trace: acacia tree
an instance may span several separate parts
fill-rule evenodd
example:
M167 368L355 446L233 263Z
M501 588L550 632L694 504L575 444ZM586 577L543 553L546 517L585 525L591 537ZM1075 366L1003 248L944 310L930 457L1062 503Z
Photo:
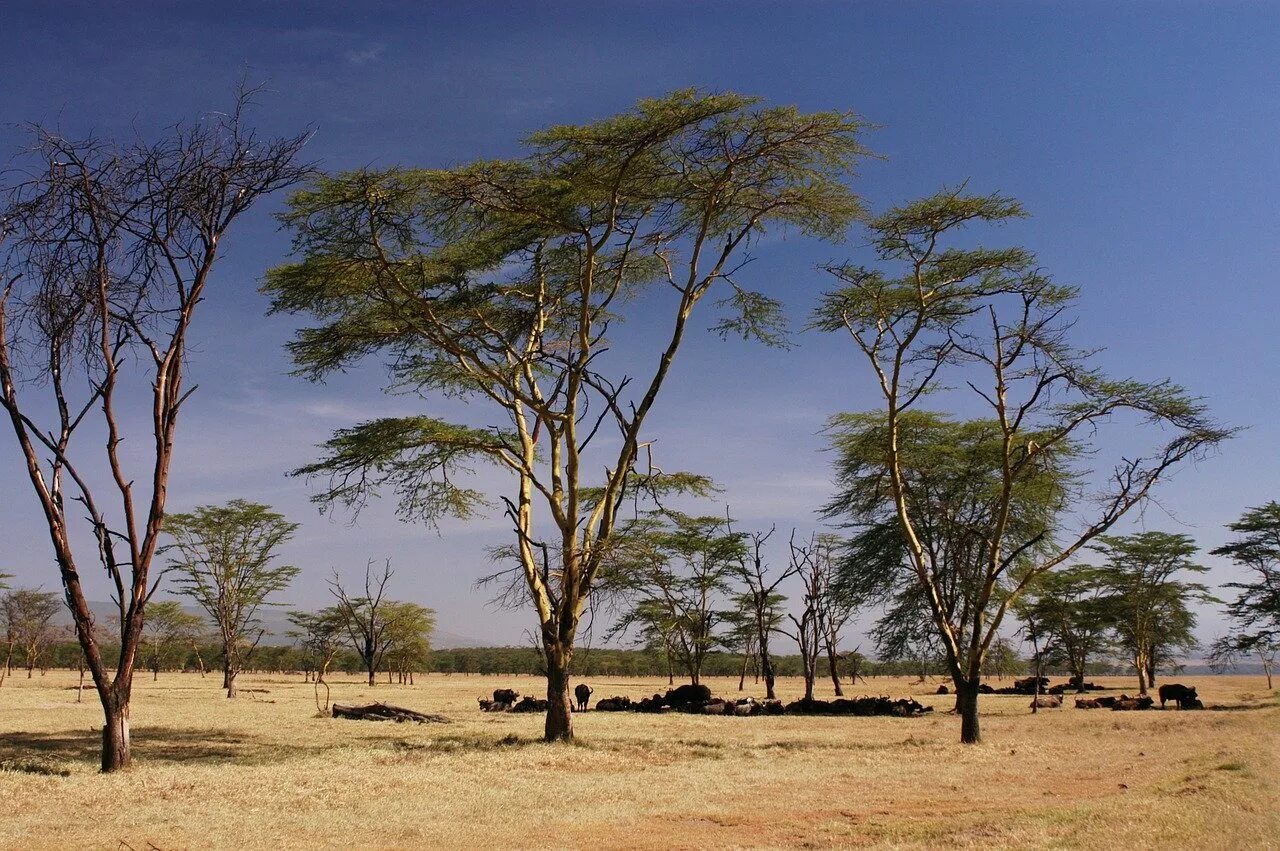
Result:
M1028 589L1017 608L1019 616L1025 621L1035 620L1045 641L1044 652L1051 661L1065 663L1076 682L1077 691L1083 693L1088 660L1106 652L1110 644L1109 637L1117 612L1108 597L1100 573L1088 565L1079 565L1041 575Z
M388 637L384 660L389 678L394 672L400 684L413 685L413 676L415 669L424 670L429 663L431 648L430 640L435 627L435 611L415 603L397 601L387 605Z
M667 646L669 654L683 666L692 684L699 684L706 655L722 642L717 629L732 618L723 607L731 576L744 554L743 535L733 532L725 518L690 516L667 509L630 523L620 537L624 542L611 562L613 590L629 601L629 609L619 620L612 633L617 635L636 625L646 637L660 636Z
M179 415L194 388L184 387L189 332L222 244L232 224L263 195L298 182L309 170L297 161L306 136L261 140L244 119L249 93L242 93L232 110L173 127L152 143L141 139L118 146L94 137L76 140L36 127L32 146L3 189L0 246L0 408L8 415L34 496L43 511L63 587L104 713L102 769L116 770L130 763L129 704L146 603L155 586L151 567L159 545ZM105 571L117 607L120 630L116 637L95 633L82 571L95 562ZM126 457L120 446L135 428L145 435ZM119 646L112 661L105 657L103 642ZM83 516L87 536L76 531Z
M874 484L881 508L896 518L911 579L922 592L959 696L962 742L979 742L978 695L983 660L1009 606L1033 579L1065 562L1144 500L1158 480L1185 459L1201 455L1229 436L1230 431L1210 421L1202 404L1171 383L1108 379L1091 362L1095 353L1070 345L1068 312L1077 290L1052 283L1024 249L967 249L953 245L955 231L968 223L996 224L1024 215L1014 200L947 190L872 218L867 224L878 265L839 264L827 267L839 286L825 295L812 321L817 329L848 334L876 378L884 403L860 431L879 442L874 451L840 458L841 474ZM929 474L928 463L940 457L936 449L913 459L903 442L923 399L939 400L949 380L960 386L950 394L957 405L986 407L988 418L972 421L970 457L980 468L955 471L961 478L986 482L987 497L979 500L966 490L963 522L952 521L949 504L920 493L917 474ZM1146 452L1125 452L1106 476L1085 466L1100 427L1126 413L1171 432L1171 438ZM946 537L959 532L969 539L961 549L976 556L958 572L944 569L926 542L930 523ZM947 604L946 576L967 575L959 608ZM1020 512L1027 500L1043 502L1049 510Z
M280 549L292 538L299 526L265 505L236 499L222 506L200 506L190 513L169 515L164 530L174 541L164 549L172 555L167 572L174 572L178 591L194 600L208 614L219 636L223 653L224 688L229 699L236 696L235 678L264 633L258 615L261 606L273 604L266 598L286 588L299 571L297 567L275 563Z
M161 601L152 603L147 610L142 639L142 652L145 664L153 673L153 680L158 680L158 674L160 670L180 659L180 654L185 655L203 628L203 619L197 614L186 612L178 601Z
M1105 557L1105 564L1099 569L1101 582L1106 592L1105 603L1110 610L1116 643L1129 658L1138 676L1140 693L1145 694L1155 683L1158 666L1182 651L1191 650L1198 646L1193 632L1197 620L1190 604L1193 600L1212 601L1204 584L1178 579L1180 573L1204 573L1209 569L1192 560L1198 548L1188 535L1149 531L1127 536L1103 536L1094 549Z
M16 646L22 653L23 664L29 679L54 638L53 619L61 605L57 594L36 589L13 589L0 596L0 618L2 618L6 645L5 672L11 670L13 650Z
M1233 625L1232 631L1214 644L1212 657L1218 665L1230 664L1233 659L1243 655L1254 655L1262 665L1270 690L1277 657L1280 653L1280 503L1272 501L1264 505L1247 510L1238 521L1227 527L1237 535L1236 539L1212 551L1213 555L1226 556L1248 572L1248 581L1226 583L1225 587L1237 590L1239 595L1228 603L1227 611Z
M316 380L368 355L381 354L392 368L394 386L429 397L460 396L476 419L466 425L423 416L376 419L335 433L322 459L298 472L331 477L319 501L357 506L384 487L395 491L406 520L473 513L482 496L459 481L471 462L491 462L511 475L511 488L503 497L548 673L546 740L571 739L569 676L577 635L629 491L639 487L635 466L645 427L699 306L714 292L722 293L717 331L778 343L783 333L780 303L739 283L751 240L773 225L820 237L839 235L861 209L844 181L865 152L857 140L864 125L847 112L802 113L791 107L764 107L750 97L684 91L641 102L629 112L587 125L554 127L527 138L528 155L516 160L483 161L447 170L364 170L322 179L293 198L284 222L293 231L298 262L272 270L266 284L274 310L309 314L321 323L302 331L290 347L301 374ZM610 358L611 334L643 292L651 355Z

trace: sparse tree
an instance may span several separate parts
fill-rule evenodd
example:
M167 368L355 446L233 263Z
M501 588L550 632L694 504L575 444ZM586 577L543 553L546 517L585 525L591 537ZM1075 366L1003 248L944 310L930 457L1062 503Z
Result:
M6 649L5 671L11 671L13 651L15 647L21 651L28 678L32 677L35 669L55 638L55 631L51 620L62 606L57 594L36 589L12 589L0 596L0 617L3 621Z
M785 615L782 607L787 598L777 589L795 574L798 568L794 560L789 560L785 568L772 573L763 552L776 529L772 528L768 532L751 534L735 573L742 589L737 596L738 608L748 617L754 630L754 642L761 673L765 681L767 699L775 699L776 674L771 649L771 636L781 631Z
M665 509L630 523L619 538L623 543L611 563L615 591L630 601L630 607L613 630L617 635L636 625L645 637L661 636L694 685L699 683L706 655L722 643L717 629L730 619L724 606L731 576L743 557L743 535L732 531L726 518L696 517Z
M1092 363L1094 352L1070 345L1068 312L1077 291L1047 279L1030 253L1021 249L965 249L952 244L957 229L969 223L993 225L1024 215L1014 200L948 190L870 219L868 227L878 266L847 264L828 266L839 287L824 296L812 323L821 330L848 334L867 363L884 400L880 409L852 426L878 443L871 453L841 453L840 476L877 484L880 512L896 516L910 578L920 588L959 696L962 742L979 742L978 696L983 661L1007 609L1029 582L1070 559L1146 498L1159 479L1185 459L1201 456L1231 434L1208 418L1204 406L1173 384L1107 379ZM922 442L910 440L914 423L932 416L916 410L923 399L942 401L947 381L956 383L957 407L984 406L988 417L967 424L970 440L962 454L918 453ZM1104 483L1083 464L1096 462L1095 432L1126 414L1168 430L1170 437L1147 453L1129 453L1117 461ZM961 608L949 607L943 572L927 542L931 523L946 535L963 532L965 552L982 556L962 566L966 589ZM954 509L918 487L936 461L947 465L968 460L980 465L973 470L950 469L948 478L987 482L987 500L966 499ZM1042 513L1020 509L1028 500L1052 509ZM1046 489L1061 493L1047 500Z
M351 646L361 660L371 687L376 684L376 673L380 668L393 636L389 631L391 626L389 611L395 603L386 596L386 588L394 572L388 559L384 564L380 576L374 573L372 559L366 563L363 596L351 597L343 587L336 572L330 582L331 592L337 601L336 609L342 619L344 629Z
M1140 694L1155 686L1158 667L1175 657L1179 651L1193 650L1197 645L1194 633L1196 618L1190 604L1194 600L1211 601L1208 590L1203 584L1178 578L1183 573L1204 573L1208 569L1192 560L1198 548L1187 535L1150 531L1127 536L1103 536L1094 549L1105 557L1105 563L1099 570L1100 580L1106 592L1106 604L1110 610L1117 645L1129 658L1138 676Z
M1236 590L1239 595L1226 606L1233 627L1230 633L1214 643L1211 656L1219 666L1230 664L1232 660L1241 656L1253 656L1258 659L1267 678L1268 690L1273 686L1273 673L1280 650L1280 503L1272 501L1264 505L1249 509L1239 520L1227 527L1238 536L1229 543L1212 551L1216 555L1228 557L1247 572L1248 581L1226 583L1225 587Z
M799 649L805 688L804 701L813 701L819 659L830 633L829 622L832 616L832 606L836 599L834 590L837 568L834 552L837 542L833 536L813 534L807 542L797 543L794 532L789 543L790 559L790 571L799 578L803 591L801 599L802 607L798 618L793 612L788 614L795 631L785 633L795 641Z
M467 516L477 509L482 496L460 480L472 462L493 463L511 475L511 489L502 497L547 665L547 741L572 738L569 681L576 639L629 493L647 485L635 468L646 425L700 304L721 293L716 331L779 344L784 341L780 303L741 284L747 248L769 226L825 238L842 232L861 208L844 182L865 152L858 140L863 124L847 112L803 113L791 107L763 107L748 97L685 91L639 103L635 110L588 125L562 125L531 135L524 159L479 162L443 171L409 169L365 170L324 178L294 197L283 222L293 231L298 262L272 270L266 283L276 311L310 314L321 324L303 330L290 347L300 373L316 380L368 355L381 354L392 367L395 385L428 397L457 396L470 400L474 423L451 423L425 416L377 419L336 432L322 459L298 472L331 477L319 500L357 507L381 489L395 492L404 518L433 521L445 514ZM642 294L650 321L665 311L665 326L649 324L653 359L610 356L611 335Z
M164 529L174 542L164 549L171 555L168 570L175 574L177 590L192 599L209 615L220 639L223 652L224 682L228 698L236 697L236 677L264 633L258 615L261 607L274 604L267 598L286 588L299 571L297 567L275 563L281 549L293 536L299 527L265 505L237 499L222 506L201 506L191 513L169 515Z
M1109 635L1118 614L1112 600L1108 597L1099 571L1084 564L1044 574L1029 587L1018 607L1018 614L1024 621L1034 618L1045 643L1041 650L1050 662L1064 664L1077 681L1077 692L1084 692L1085 673L1090 660L1106 652L1110 645Z
M63 589L104 711L102 769L111 772L130 763L129 706L147 599L154 590L153 561L159 546L179 415L192 390L183 386L192 323L229 227L263 195L298 182L310 170L297 162L306 138L260 139L244 118L250 94L242 92L232 110L171 128L154 142L139 140L119 145L91 136L77 140L37 126L27 155L8 171L0 215L0 405L12 427L32 491L45 517ZM104 569L118 607L120 635L112 637L95 632L82 573L95 561ZM144 439L132 441L129 453L120 451L136 407L145 414ZM103 643L119 646L114 660L105 659ZM87 534L76 529L82 516Z
M153 680L158 680L158 675L161 670L181 661L191 646L194 636L201 632L204 620L197 614L186 612L179 601L161 601L152 603L147 609L142 640L142 653L145 666L153 671Z
M435 626L435 611L412 602L395 602L387 605L388 635L388 647L383 659L389 674L395 672L400 684L413 685L414 670L425 670L429 663L431 651L431 636Z

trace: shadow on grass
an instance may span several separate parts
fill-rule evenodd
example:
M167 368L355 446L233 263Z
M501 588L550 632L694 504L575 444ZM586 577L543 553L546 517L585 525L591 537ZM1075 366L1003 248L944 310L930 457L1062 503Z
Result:
M158 726L143 726L132 729L133 757L140 762L219 763L261 764L328 750L331 746L310 746L266 741L253 736L219 730L197 730ZM48 732L9 732L0 737L0 768L23 770L22 765L41 766L60 763L86 763L97 765L100 759L101 733L95 730ZM32 773L60 773L42 770Z

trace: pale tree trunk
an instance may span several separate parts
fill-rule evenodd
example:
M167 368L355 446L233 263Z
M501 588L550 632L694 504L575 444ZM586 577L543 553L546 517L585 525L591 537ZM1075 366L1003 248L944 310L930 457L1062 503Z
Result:
M100 695L104 711L104 722L102 738L101 770L105 773L127 768L131 762L131 740L129 714L129 695L131 683L130 677L122 681L118 681L109 688L106 694Z

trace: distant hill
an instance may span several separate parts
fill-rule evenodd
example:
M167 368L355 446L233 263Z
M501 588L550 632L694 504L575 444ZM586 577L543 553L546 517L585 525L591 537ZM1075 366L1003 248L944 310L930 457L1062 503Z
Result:
M283 644L289 641L288 632L292 627L287 618L288 607L266 607L260 611L260 619L267 632L263 643L272 644ZM436 629L432 637L432 648L440 649L476 648L490 646L493 642L487 642L441 629ZM105 601L90 601L89 606L95 620L100 623L106 623L118 613L115 604ZM72 621L70 612L65 609L60 609L55 621L58 625L69 626ZM183 605L185 611L203 616L204 612L195 606Z

